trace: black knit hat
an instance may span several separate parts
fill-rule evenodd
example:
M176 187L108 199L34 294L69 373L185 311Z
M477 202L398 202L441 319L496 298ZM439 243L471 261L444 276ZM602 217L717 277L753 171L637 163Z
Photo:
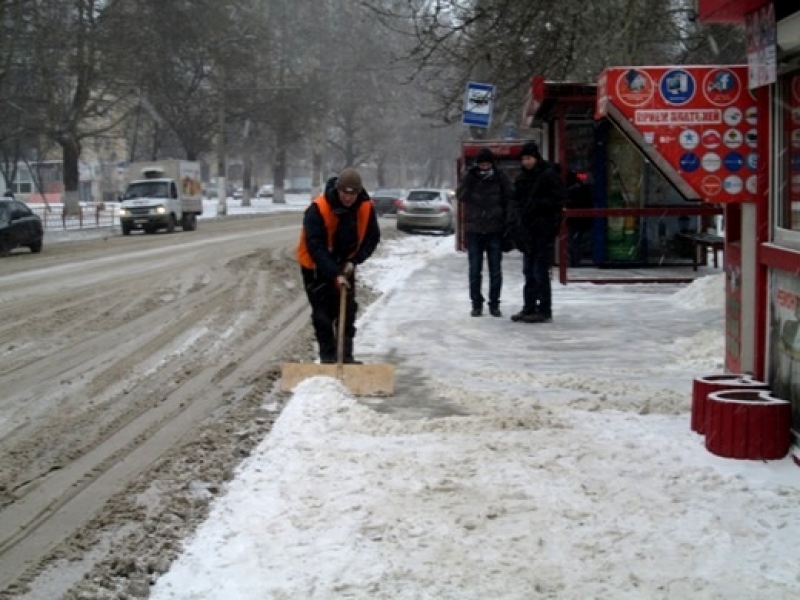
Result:
M494 162L494 156L492 152L489 148L481 148L478 153L476 157L476 163L487 162Z
M525 143L522 147L521 152L521 156L531 156L539 160L541 159L541 156L538 145L534 142L530 141Z

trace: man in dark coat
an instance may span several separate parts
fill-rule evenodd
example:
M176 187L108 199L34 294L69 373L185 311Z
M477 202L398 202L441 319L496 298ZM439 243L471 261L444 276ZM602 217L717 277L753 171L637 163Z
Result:
M530 323L546 323L552 321L552 307L550 269L554 261L554 250L566 197L565 186L553 166L542 158L537 145L533 142L528 142L522 147L521 158L522 168L515 181L514 199L512 205L512 217L514 237L517 248L523 253L523 269L524 281L522 310L510 318L515 321Z
M502 317L499 306L502 287L502 270L503 238L507 223L509 205L513 191L509 178L495 166L493 153L487 148L482 148L477 155L475 164L469 168L460 181L457 190L457 198L462 203L465 213L464 219L469 270L469 290L472 307L471 316L482 316L485 299L482 293L482 270L485 254L488 263L489 277L489 309L491 316Z
M319 347L320 363L335 363L337 358L337 336L341 290L346 289L346 302L343 345L344 363L358 363L353 356L353 343L356 332L355 321L358 305L355 298L355 269L372 255L380 241L380 230L371 199L363 188L360 175L355 169L348 168L327 182L325 192L315 199L305 211L297 254L308 299L312 309L312 322Z

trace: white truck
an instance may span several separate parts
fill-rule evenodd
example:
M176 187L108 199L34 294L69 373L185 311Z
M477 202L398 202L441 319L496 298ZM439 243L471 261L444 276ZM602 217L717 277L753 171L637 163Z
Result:
M197 227L197 218L203 212L200 163L192 161L170 159L143 163L133 163L129 166L128 173L130 180L121 199L120 218L123 235L129 235L134 228L151 234L162 228L171 234L177 225L185 231L194 231Z

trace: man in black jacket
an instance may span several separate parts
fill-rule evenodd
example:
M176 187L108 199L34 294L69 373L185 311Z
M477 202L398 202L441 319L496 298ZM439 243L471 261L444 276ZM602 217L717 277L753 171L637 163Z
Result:
M511 320L529 323L546 323L552 321L552 306L550 272L554 259L554 249L566 196L565 186L553 166L542 158L537 145L532 141L523 146L521 153L522 168L515 181L514 199L512 205L512 217L515 243L523 255L523 273L525 281L523 291L523 309L513 316Z
M337 358L337 334L341 289L347 289L344 330L344 363L358 363L353 356L353 343L356 332L355 321L358 305L355 298L355 269L372 255L380 241L380 230L371 199L363 188L360 175L355 169L348 168L327 182L325 192L314 200L305 212L297 254L308 299L312 309L312 322L319 347L320 363L335 363Z
M502 268L503 238L507 223L509 203L512 195L512 186L509 178L496 167L493 154L488 148L482 148L476 158L476 164L469 168L459 183L457 193L458 200L463 203L465 214L465 229L469 268L469 290L472 307L471 316L481 316L485 299L482 293L482 269L485 254L487 258L489 273L489 308L491 316L502 317L499 307L502 285Z

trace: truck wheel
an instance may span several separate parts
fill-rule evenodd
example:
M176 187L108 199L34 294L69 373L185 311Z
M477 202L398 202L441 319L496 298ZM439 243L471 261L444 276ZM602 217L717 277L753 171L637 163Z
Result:
M182 227L184 231L196 231L197 225L196 214L183 214L182 221Z
M176 220L174 215L170 215L167 227L167 233L174 233L176 224Z
M123 223L122 226L122 234L126 236L131 234L131 225L129 224Z

